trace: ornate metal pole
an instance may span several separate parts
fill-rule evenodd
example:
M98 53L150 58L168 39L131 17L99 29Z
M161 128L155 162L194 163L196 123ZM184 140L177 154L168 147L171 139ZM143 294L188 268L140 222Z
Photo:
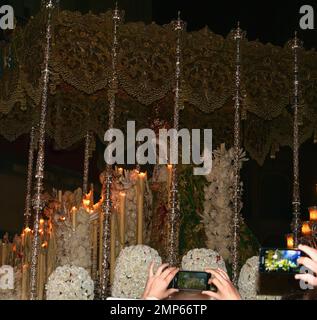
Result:
M24 222L24 226L25 228L29 228L30 224L31 211L32 191L32 181L33 171L34 151L34 140L35 130L34 126L32 126L30 134L30 142L29 146L28 163L27 180L26 197L25 201Z
M240 216L240 165L239 161L240 147L240 113L241 91L241 65L240 48L241 40L243 35L238 22L238 26L234 34L234 39L236 42L236 61L235 82L235 86L234 107L235 111L234 116L234 190L233 205L234 209L233 224L233 236L232 259L232 278L234 285L237 285L238 279L239 257L239 248Z
M110 287L110 270L109 266L110 260L110 222L112 206L111 199L112 171L112 166L107 161L106 172L106 177L103 183L103 195L104 201L102 205L103 223L103 254L102 269L100 281L100 297L103 301L109 293ZM109 107L109 113L108 128L113 130L116 100L116 95L118 88L118 81L116 68L117 64L117 49L118 45L117 34L118 26L121 19L120 13L117 6L113 12L113 34L112 57L112 76L110 80L108 93Z
M178 187L177 167L175 163L171 163L172 165L171 187L170 190L170 202L168 218L168 232L167 255L167 260L169 264L173 266L178 265L179 229L179 210ZM185 23L180 19L180 12L178 12L178 19L172 23L174 30L177 34L176 51L175 87L173 127L177 132L179 129L179 120L181 84L181 39L182 33L185 27ZM171 139L171 150L175 150L177 147L177 136Z
M83 195L87 194L88 193L88 189L89 171L89 166L90 150L91 136L91 132L87 131L85 139L85 147L84 160L84 164L83 183Z
M294 114L293 123L293 200L292 198L293 214L292 229L294 237L294 245L296 248L298 244L298 240L300 233L300 198L299 175L299 117L298 113L299 105L299 89L298 66L298 51L301 47L300 42L295 31L295 36L291 43L291 47L293 52L294 64L294 103L293 110Z
M30 278L30 300L37 300L37 275L38 257L40 241L39 236L39 220L41 212L44 206L44 202L42 198L44 171L45 149L45 131L47 107L49 73L49 64L51 40L51 26L52 10L55 8L52 0L45 3L48 15L46 33L46 41L44 57L43 84L41 106L41 111L39 129L38 152L37 157L35 179L35 194L33 200L33 206L35 214L34 221L31 259Z

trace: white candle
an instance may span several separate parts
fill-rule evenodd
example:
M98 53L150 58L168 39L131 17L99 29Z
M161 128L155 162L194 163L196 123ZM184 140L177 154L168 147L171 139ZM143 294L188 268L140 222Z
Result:
M143 215L144 195L144 180L147 174L142 172L138 174L138 179L137 198L137 244L143 244Z
M119 210L120 220L120 239L121 249L123 249L125 245L125 221L126 211L125 213L126 207L126 193L124 192L120 192L120 205Z
M28 300L28 284L29 280L28 275L28 266L29 265L25 264L23 265L22 266L22 286L21 299L24 300Z
M62 190L59 190L58 193L58 201L61 202L62 202Z
M76 229L77 217L77 211L76 207L74 207L71 209L71 213L72 227L73 231L77 230Z

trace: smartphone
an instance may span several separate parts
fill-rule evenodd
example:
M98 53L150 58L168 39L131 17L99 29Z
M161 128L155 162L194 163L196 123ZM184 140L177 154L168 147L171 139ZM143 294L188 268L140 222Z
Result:
M300 272L300 266L297 262L298 258L302 257L302 252L297 249L290 249L268 248L260 248L259 265L259 269L260 273L272 273L295 274Z
M206 272L192 271L179 271L175 276L171 283L170 287L185 291L201 291L210 290L215 291L217 290L215 286L207 284L211 276L211 274Z

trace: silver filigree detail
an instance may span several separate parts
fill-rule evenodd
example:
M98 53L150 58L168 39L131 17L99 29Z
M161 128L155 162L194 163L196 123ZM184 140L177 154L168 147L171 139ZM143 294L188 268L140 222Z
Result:
M51 22L53 5L48 7L47 6L48 15L46 33L46 42L44 56L44 68L42 73L43 77L42 79L43 83L41 106L41 111L39 129L38 152L37 157L35 179L35 194L33 200L33 207L35 215L34 218L33 237L31 257L30 276L30 300L37 300L37 272L39 248L40 244L39 231L39 220L41 212L44 207L44 203L42 195L43 189L44 170L45 154L45 132L47 108L49 74L49 65L51 41ZM50 3L54 4L51 0Z
M178 185L177 168L175 164L172 164L172 174L171 178L169 211L168 215L167 260L169 264L174 266L179 264L178 258L179 236L179 214L180 216L179 208ZM173 127L177 132L179 129L179 119L181 87L181 40L183 31L185 28L185 24L180 18L180 13L178 13L178 17L177 21L172 22L173 27L177 34L176 47L175 83L174 110L173 123ZM170 140L172 145L171 148L177 149L177 136Z
M27 181L26 194L25 204L24 219L24 225L27 229L30 225L31 212L32 202L32 188L33 168L34 157L35 141L35 128L33 125L31 128L30 136L30 140L28 158Z
M107 163L106 170L106 177L103 183L103 197L104 201L102 205L103 223L103 257L100 281L100 299L105 300L110 293L110 224L112 209L111 195L112 177L112 166ZM114 125L114 121L116 100L116 95L118 90L117 61L118 40L117 37L118 26L122 19L117 3L115 9L113 12L113 32L112 55L112 76L109 83L108 95L109 107L108 129L112 129Z
M295 36L291 43L291 48L293 52L294 63L294 67L293 71L294 77L293 90L294 90L293 121L293 189L292 204L293 210L292 231L294 235L294 246L297 247L301 229L300 212L300 196L299 173L299 102L299 79L298 72L299 74L298 59L298 51L301 47L301 43L298 38L295 31Z
M234 39L236 43L236 60L235 83L234 110L234 164L233 162L234 170L234 184L233 207L234 210L233 215L233 223L232 230L233 234L232 255L232 280L235 286L238 282L239 270L239 252L240 230L240 163L239 159L240 153L240 118L241 96L241 57L240 53L241 47L241 41L244 35L238 23L237 28L234 33Z

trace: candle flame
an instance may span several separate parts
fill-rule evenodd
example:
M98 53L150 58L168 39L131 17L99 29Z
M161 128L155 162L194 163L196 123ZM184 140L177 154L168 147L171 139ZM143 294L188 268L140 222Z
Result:
M24 229L24 233L28 233L32 231L31 230L29 227L27 227Z
M310 224L307 220L306 222L303 222L301 230L303 235L310 235L312 231L310 227Z
M140 172L139 175L140 178L144 178L146 175L146 173L144 172Z
M86 211L89 211L91 204L92 190L90 190L90 192L84 195L82 202L84 208L88 210Z
M309 210L310 220L313 221L317 221L317 207L315 206L311 207L309 207L308 210Z
M288 236L287 234L287 248L292 249L290 248L294 248L294 239L293 234L289 234Z

